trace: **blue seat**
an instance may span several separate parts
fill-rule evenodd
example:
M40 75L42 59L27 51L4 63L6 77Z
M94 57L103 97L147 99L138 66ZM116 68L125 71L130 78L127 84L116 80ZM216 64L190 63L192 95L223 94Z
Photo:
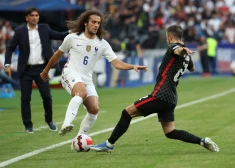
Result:
M15 93L12 87L12 84L8 83L4 84L3 83L0 87L0 98L13 98L15 95Z

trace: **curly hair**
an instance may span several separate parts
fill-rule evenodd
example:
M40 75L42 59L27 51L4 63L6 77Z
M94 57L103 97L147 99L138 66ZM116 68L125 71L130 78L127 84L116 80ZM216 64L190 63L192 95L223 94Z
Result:
M100 25L96 34L100 40L101 40L106 33L107 32L104 28L104 26L107 22L109 18L109 13L107 13L104 15L102 15L99 11L95 10L88 10L80 15L77 19L78 20L68 21L67 22L67 26L73 33L77 33L77 35L79 35L83 32L85 31L85 27L84 23L88 23L89 21L90 16L93 15L99 16L101 19Z

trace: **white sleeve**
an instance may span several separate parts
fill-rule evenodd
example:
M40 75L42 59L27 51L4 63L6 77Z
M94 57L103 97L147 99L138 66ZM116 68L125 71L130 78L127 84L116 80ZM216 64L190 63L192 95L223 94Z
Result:
M172 48L173 51L181 46L176 45L173 45Z
M176 44L172 44L169 48L168 51L169 49L170 53L174 53L174 49L175 50L180 47L182 47Z
M105 39L104 41L105 49L104 54L105 58L110 62L117 58L116 54L114 52L109 44Z
M65 53L68 52L71 47L71 41L70 43L71 39L71 36L67 35L64 39L60 47L59 46L59 50Z

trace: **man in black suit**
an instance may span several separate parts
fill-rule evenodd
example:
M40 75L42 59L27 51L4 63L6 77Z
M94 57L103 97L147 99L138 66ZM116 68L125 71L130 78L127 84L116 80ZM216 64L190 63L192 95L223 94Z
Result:
M27 133L33 133L33 124L31 120L31 110L30 105L32 89L32 83L34 79L40 92L40 94L43 100L43 106L45 110L45 121L49 127L53 131L57 131L57 126L53 123L52 116L52 98L50 90L49 81L45 82L40 78L40 74L47 64L53 54L51 44L51 40L63 40L68 34L68 32L64 32L60 33L53 30L46 24L38 24L39 18L39 12L37 8L28 8L26 11L25 16L27 23L27 25L20 26L16 28L15 33L12 39L8 44L6 49L5 60L5 72L11 77L11 68L10 68L12 53L18 45L19 47L19 53L17 71L21 88L21 112L23 123L25 127Z

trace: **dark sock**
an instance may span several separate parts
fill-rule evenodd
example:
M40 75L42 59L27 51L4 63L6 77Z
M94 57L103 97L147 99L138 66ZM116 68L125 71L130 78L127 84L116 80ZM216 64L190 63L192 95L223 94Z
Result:
M182 130L177 130L175 129L169 133L165 134L167 138L179 140L190 143L199 144L200 144L201 140L202 139L186 131Z
M127 112L125 109L122 112L122 114L120 119L113 131L109 139L107 140L112 144L114 144L127 130L130 124L132 118L131 117Z

